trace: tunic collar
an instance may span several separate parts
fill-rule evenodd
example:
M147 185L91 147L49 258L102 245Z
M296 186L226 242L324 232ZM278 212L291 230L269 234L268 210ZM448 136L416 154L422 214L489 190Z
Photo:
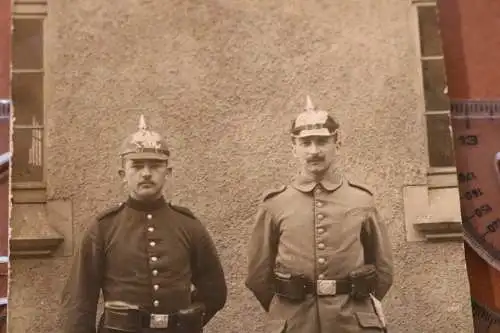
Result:
M337 172L334 168L330 168L324 176L319 182L315 180L310 176L303 173L299 173L293 180L292 185L294 187L300 191L305 192L310 192L319 184L323 187L328 191L333 191L340 187L343 182L343 178L341 174Z
M135 210L144 211L153 211L159 209L163 207L167 204L163 196L153 201L141 201L133 198L129 196L125 204L131 208Z

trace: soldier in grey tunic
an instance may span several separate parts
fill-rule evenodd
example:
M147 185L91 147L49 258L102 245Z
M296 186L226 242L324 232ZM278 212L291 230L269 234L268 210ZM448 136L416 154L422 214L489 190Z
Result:
M249 246L248 273L245 283L271 318L269 333L337 333L382 332L387 330L380 302L393 284L393 262L391 248L385 224L381 220L374 203L372 192L365 186L345 177L335 166L335 157L339 147L338 124L327 112L314 108L308 96L305 111L300 114L293 123L291 131L294 155L301 164L300 171L291 184L271 191L264 195L256 216L256 220Z

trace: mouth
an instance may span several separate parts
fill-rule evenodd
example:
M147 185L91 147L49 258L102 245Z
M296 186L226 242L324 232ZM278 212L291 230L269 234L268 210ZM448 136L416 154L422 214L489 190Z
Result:
M155 185L154 183L148 182L143 182L145 183L140 183L139 186L150 187Z

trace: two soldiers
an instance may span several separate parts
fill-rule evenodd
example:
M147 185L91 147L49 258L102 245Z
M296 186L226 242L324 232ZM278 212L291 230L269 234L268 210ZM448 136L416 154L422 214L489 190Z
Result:
M345 178L335 167L335 157L339 145L338 124L326 111L316 111L308 97L306 110L297 117L292 126L293 152L301 165L300 172L290 185L268 192L259 208L249 248L248 276L245 283L272 319L269 333L288 332L332 332L345 333L386 331L380 301L392 285L392 257L387 232L374 206L372 193L363 186ZM122 156L124 168L119 172L130 188L130 197L126 202L99 215L85 234L63 294L66 323L65 333L95 333L95 320L99 291L103 291L105 310L99 322L98 332L154 332L197 333L225 305L227 292L224 276L213 242L205 229L189 210L168 204L161 194L164 182L170 171L168 164L169 152L164 141L157 133L148 131L142 119L140 129L126 141Z

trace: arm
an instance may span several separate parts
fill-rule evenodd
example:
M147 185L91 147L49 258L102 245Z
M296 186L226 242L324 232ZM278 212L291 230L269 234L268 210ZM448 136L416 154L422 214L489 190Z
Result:
M377 285L374 296L380 300L386 295L393 283L393 263L392 250L386 226L381 220L376 208L372 207L368 211L367 217L363 225L362 238L365 254L365 259L366 263L375 265L377 272Z
M202 303L205 307L204 326L215 316L215 314L224 307L227 299L227 286L225 280L224 272L214 243L207 230L201 225L199 236L196 239L193 264L193 272L192 283L196 288L196 292L193 301Z
M277 246L279 238L279 231L275 226L270 212L267 211L265 207L261 204L256 215L256 220L252 235L250 240L248 254L248 271L245 283L246 287L253 293L266 312L269 311L270 304L274 295L273 281L274 277L273 274L277 250Z
M65 286L62 293L62 319L64 320L63 333L96 333L96 313L102 279L103 266L102 257L103 250L100 245L95 228L89 228L84 235L77 253L75 256L71 270Z

